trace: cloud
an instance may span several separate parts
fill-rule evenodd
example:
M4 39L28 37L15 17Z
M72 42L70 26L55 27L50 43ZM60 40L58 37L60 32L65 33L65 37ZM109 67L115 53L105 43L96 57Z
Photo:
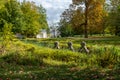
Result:
M37 5L42 4L42 5L47 11L48 22L50 23L53 22L58 22L60 20L60 16L64 10L68 8L70 6L68 5L72 3L72 0L26 0L29 1L34 1Z
M68 5L72 3L72 0L44 0L42 3L43 7L46 8L47 12L48 21L49 23L54 22L58 22L60 20L60 16L64 10L68 8L70 6ZM48 4L52 5L48 7L47 4ZM43 4L44 3L46 4Z
M47 8L52 8L54 6L50 3L46 2L41 2L42 5L44 5L44 8L49 9Z

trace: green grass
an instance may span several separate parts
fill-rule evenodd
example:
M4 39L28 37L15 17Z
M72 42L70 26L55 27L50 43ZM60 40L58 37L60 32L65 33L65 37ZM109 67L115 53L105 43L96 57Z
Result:
M81 38L66 38L46 39L26 39L21 41L17 40L13 40L15 41L10 45L12 47L6 49L6 53L0 55L0 79L5 80L119 80L120 78L120 44L119 40L120 38L116 37L112 38L111 37L109 38L91 38L87 39ZM91 52L89 54L76 52L78 51L77 50L80 46L80 42L83 41L83 40L87 42L87 46L88 46ZM73 52L67 49L67 43L68 41L72 41L74 44L75 52ZM53 45L54 41L59 41L61 49L53 49Z
M27 80L25 79L30 80L89 80L87 79L92 80L108 80L106 79L111 80L109 79L119 80L120 74L119 76L120 72L120 71L113 69L115 70L107 69L93 68L89 68L81 69L80 67L62 66L24 66L10 65L12 66L8 66L10 67L6 69L7 68L3 68L2 71L1 69L2 74L0 74L0 76L3 80L7 80L5 79L9 78L9 80ZM3 70L4 69L4 72Z

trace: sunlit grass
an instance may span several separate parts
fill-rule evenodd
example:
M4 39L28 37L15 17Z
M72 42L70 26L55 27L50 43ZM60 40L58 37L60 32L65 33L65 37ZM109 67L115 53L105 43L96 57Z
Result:
M80 79L84 80L88 79L88 78L93 80L97 79L99 80L103 79L104 80L111 78L111 74L113 79L117 79L120 78L119 76L120 62L120 49L119 40L117 39L109 41L105 40L85 40L87 43L87 47L89 47L90 51L90 53L89 54L77 52L80 47L80 42L85 39L75 38L76 39L72 38L61 38L59 39L37 39L39 40L33 39L28 39L20 41L18 40L14 41L11 48L8 48L6 53L0 55L0 63L1 61L0 68L0 78L3 78L1 79L5 80L8 78L14 80L27 80L25 79L33 80L37 80L41 79L42 80L46 80L50 79L56 80L60 79L60 80L64 79L69 80L73 80ZM72 41L73 42L73 46L75 50L75 52L73 52L67 49L67 43L68 41ZM59 41L61 49L54 49L53 46L54 41ZM117 78L116 76L117 74Z

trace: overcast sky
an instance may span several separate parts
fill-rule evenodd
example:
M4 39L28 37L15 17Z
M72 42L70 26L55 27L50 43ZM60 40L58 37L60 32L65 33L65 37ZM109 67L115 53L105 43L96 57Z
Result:
M69 4L73 3L72 2L72 0L25 0L28 1L34 1L37 5L42 4L42 5L47 11L47 19L50 25L50 23L55 23L59 21L60 20L60 16L63 11L69 7ZM21 1L23 0L19 0Z

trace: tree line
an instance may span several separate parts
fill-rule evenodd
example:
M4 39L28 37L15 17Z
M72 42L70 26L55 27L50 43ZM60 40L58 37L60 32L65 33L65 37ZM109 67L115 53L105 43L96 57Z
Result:
M27 37L35 37L36 35L40 30L41 29L48 29L48 26L46 18L47 18L46 16L46 12L45 8L42 7L42 5L37 6L39 5L37 5L33 2L28 1L24 0L22 1L24 2L20 2L17 0L0 0L0 30L1 34L0 32L1 36L3 33L8 33L8 31L12 34L16 35L14 34L19 33Z
M59 24L59 29L61 33L61 36L67 36L80 35L84 35L85 38L88 38L88 35L99 34L103 34L103 35L107 33L117 35L115 36L120 36L120 0L72 0L73 3L69 5L69 8L64 11L61 15L61 18Z

